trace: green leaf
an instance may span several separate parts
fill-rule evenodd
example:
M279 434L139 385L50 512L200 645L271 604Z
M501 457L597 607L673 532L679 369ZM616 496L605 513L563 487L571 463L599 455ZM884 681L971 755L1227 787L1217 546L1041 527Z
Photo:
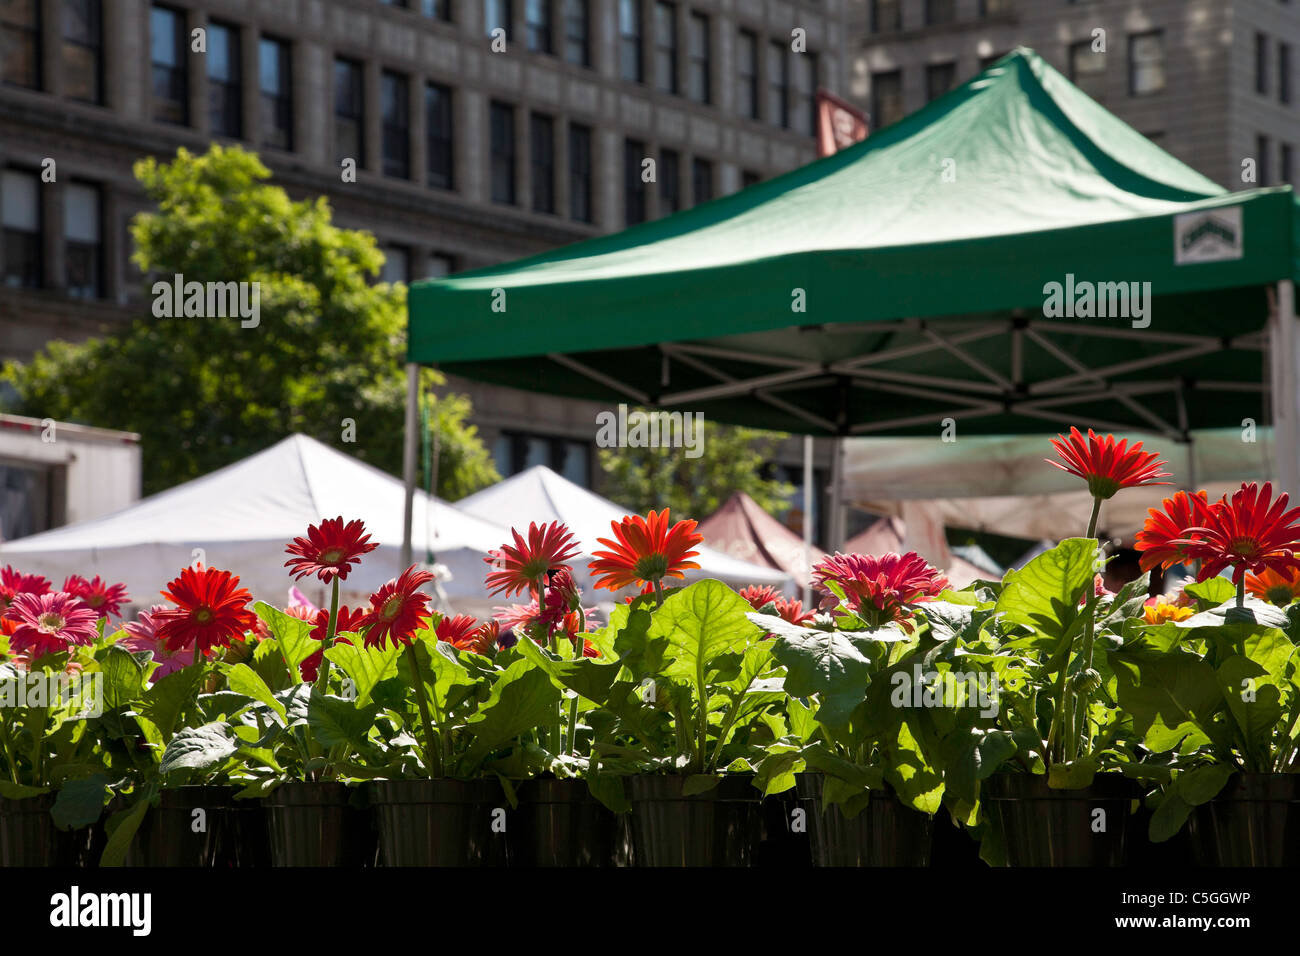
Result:
M144 688L145 674L139 663L131 653L122 647L112 645L107 648L102 664L102 669L104 676L104 710L111 711L127 707L140 698Z
M598 704L603 704L608 698L612 685L623 666L621 662L604 663L592 658L582 658L575 660L561 660L531 640L523 640L517 646L522 655L547 672L556 683L577 693L580 697Z
M111 815L105 825L109 836L100 860L100 867L118 867L123 865L126 854L145 816L150 808L150 800L140 797L130 808L118 811Z
M156 727L164 740L169 740L175 730L180 716L186 708L194 704L203 679L203 667L185 667L160 679L145 692L139 712Z
M325 651L325 656L342 670L353 683L358 704L368 703L374 688L382 680L396 676L398 672L397 662L400 650L396 642L389 642L385 648L367 647L362 644L336 644Z
M821 704L816 719L834 728L846 725L854 708L866 698L872 662L867 653L871 647L867 641L853 638L845 632L829 632L800 628L797 635L778 633L775 639L773 653L777 660L787 668L785 691L793 697L806 699L817 694Z
M1207 802L1217 796L1236 771L1232 766L1221 764L1214 764L1183 772L1175 778L1173 786L1175 792L1190 806L1198 806Z
M246 664L241 663L232 668L227 675L227 685L231 691L242 694L270 708L283 722L287 722L287 715L284 705L277 699L261 677Z
M1184 628L1220 627L1226 624L1256 626L1285 629L1290 624L1290 620L1282 609L1254 598L1247 598L1242 608L1236 607L1235 597L1230 601L1201 612L1181 621L1175 622L1177 626Z
M710 774L696 774L688 776L683 782L682 789L682 796L688 796L709 792L718 786L722 782L722 777Z
M102 774L97 774L87 778L67 781L59 791L51 811L52 816L57 826L63 829L88 826L98 820L101 815L109 792L108 777Z
M555 706L562 697L546 673L526 660L519 660L503 671L494 683L489 698L480 707L477 713L465 722L466 729L473 737L469 752L470 762L480 762L494 751L520 734L530 731L555 717Z
M230 733L226 723L211 723L194 728L186 728L175 734L165 750L159 769L164 776L176 770L207 770L219 764L238 750L238 742Z
M1022 568L1008 573L1005 585L995 607L1007 620L1055 639L1064 638L1080 615L1080 602L1092 593L1097 555L1097 541L1087 538L1068 538L1056 547L1034 558Z
M301 663L319 648L319 643L310 638L311 624L307 622L289 615L261 601L254 604L254 610L266 625L286 662L291 680L296 684L302 682L300 667Z
M751 609L749 603L719 581L706 579L693 583L667 598L655 613L648 633L651 638L664 638L668 644L662 674L669 678L698 683L699 674L708 674L721 656L740 654L747 645L761 638L763 632L745 616ZM734 676L734 673L718 675L723 679Z
M1228 578L1214 577L1202 582L1191 582L1183 586L1184 592L1198 599L1198 606L1203 610L1221 605L1227 602L1235 600L1236 588Z
M0 779L0 798L11 800L23 800L49 792L49 787L27 785Z
M374 723L379 707L375 702L361 707L354 701L331 695L323 695L313 690L308 705L307 722L317 741L326 748L342 745L350 745L355 748L362 747Z
M1086 788L1091 785L1094 777L1101 767L1097 760L1091 757L1082 757L1074 761L1050 765L1048 772L1048 788L1070 790Z

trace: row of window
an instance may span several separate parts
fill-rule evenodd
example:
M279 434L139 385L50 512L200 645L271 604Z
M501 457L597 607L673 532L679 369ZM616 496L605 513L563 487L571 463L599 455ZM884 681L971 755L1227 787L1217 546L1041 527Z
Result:
M1284 142L1278 142L1276 179L1274 174L1272 140L1266 135L1260 134L1256 136L1257 184L1263 186L1295 183L1294 148L1292 144Z
M1266 34L1257 32L1255 36L1255 89L1258 94L1265 96L1271 95L1272 91L1271 77L1273 73L1270 63L1270 39ZM1278 41L1276 49L1276 94L1279 102L1288 106L1292 101L1292 48L1289 43Z
M102 0L62 0L55 7L59 21L56 25L60 42L57 64L51 66L61 74L64 96L93 104L102 104L103 78ZM46 71L42 62L41 36L42 30L42 3L38 0L5 0L0 6L0 82L32 89L41 89Z
M871 0L869 7L869 29L874 33L896 32L903 29L903 0ZM957 19L957 0L923 0L921 8L924 26L936 26L955 23ZM1014 0L979 0L978 15L982 18L1010 14L1014 9Z
M46 284L43 242L45 218L39 173L25 169L7 168L0 172L0 226L3 232L3 285L10 287L40 288ZM64 272L61 285L69 296L80 298L100 298L103 294L102 207L100 188L92 183L73 181L62 185L62 229Z

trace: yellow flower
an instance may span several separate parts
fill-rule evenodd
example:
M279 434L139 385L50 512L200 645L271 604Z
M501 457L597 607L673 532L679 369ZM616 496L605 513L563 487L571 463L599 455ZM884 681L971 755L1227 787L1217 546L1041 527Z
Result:
M1172 621L1180 621L1192 617L1194 612L1191 607L1180 607L1167 603L1161 599L1157 599L1155 603L1146 605L1143 610L1146 623L1154 625Z

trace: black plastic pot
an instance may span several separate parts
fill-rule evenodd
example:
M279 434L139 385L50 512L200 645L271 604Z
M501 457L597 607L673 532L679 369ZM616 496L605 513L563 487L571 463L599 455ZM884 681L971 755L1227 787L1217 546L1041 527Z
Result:
M1117 774L1098 774L1089 787L1075 790L1049 789L1046 775L1022 774L995 774L983 782L980 795L986 811L994 816L1005 837L1007 863L1011 866L1074 866L1095 867L1124 865L1132 802L1140 795L1131 781ZM1098 811L1104 811L1104 829L1094 829L1103 823Z
M865 808L853 818L846 818L837 805L823 809L822 798L824 779L821 774L798 774L796 778L796 789L807 811L813 863L819 867L925 867L929 861L933 826L931 817L905 807L890 791L872 792Z
M723 778L717 786L703 793L684 795L682 789L687 777L677 776L644 775L631 778L631 822L634 861L637 866L749 866L754 864L757 849L763 836L761 794L753 785L753 776L734 775Z
M349 867L374 866L376 858L377 841L369 810L360 789L333 782L315 783L297 782L283 785L264 799L271 864L276 866Z
M44 794L34 797L18 800L0 798L0 867L19 867L81 866L85 864L89 856L91 830L87 828L65 831L57 828L50 813L55 800L55 794Z
M501 785L495 780L438 780L377 781L368 787L368 797L378 831L379 863L383 866L499 866L510 864L511 855L507 830L515 822Z
M794 789L762 798L763 837L754 860L754 866L780 869L809 868L813 865L808 810ZM796 825L796 810L799 817Z
M980 856L981 845L967 829L954 821L947 807L941 807L933 818L929 867L937 869L977 869L986 870L990 867Z
M518 791L518 822L511 827L512 861L523 865L546 867L606 867L627 865L631 856L626 814L613 813L592 796L586 782L581 780L534 779L520 783Z
M1239 774L1232 777L1217 797L1195 809L1189 819L1188 828L1195 864L1205 866L1300 866L1300 774Z
M269 865L270 857L265 817L259 800L235 800L236 787L225 786L187 786L160 791L158 803L146 812L125 856L124 865L146 867L240 867Z
M1149 830L1153 811L1144 805L1139 805L1129 818L1125 849L1125 867L1139 869L1161 869L1180 868L1194 865L1189 827L1185 826L1167 840L1157 843L1150 841Z

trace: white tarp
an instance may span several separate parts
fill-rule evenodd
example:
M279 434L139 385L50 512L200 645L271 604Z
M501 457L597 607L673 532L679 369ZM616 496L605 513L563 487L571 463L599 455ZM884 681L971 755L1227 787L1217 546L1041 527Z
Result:
M1080 480L1044 463L1056 454L1045 436L969 437L945 442L937 438L845 439L845 497L853 506L879 514L902 515L904 502L926 502L926 510L946 526L1022 537L1058 539L1086 533L1092 501ZM1144 450L1157 452L1169 464L1162 469L1173 474L1172 484L1123 490L1103 505L1099 529L1130 544L1150 509L1180 488L1207 489L1212 500L1249 480L1267 481L1273 473L1273 443L1269 428L1195 431L1189 444L1154 435L1135 434L1118 436L1144 442Z
M304 435L294 435L249 458L145 499L111 515L0 544L0 564L11 563L25 571L44 574L60 586L66 574L96 575L126 584L134 604L146 606L161 600L158 591L200 552L205 565L234 571L255 597L282 606L292 580L285 566L285 544L325 518L361 519L378 547L354 566L342 588L344 602L355 605L378 586L399 573L404 503L401 481ZM453 575L443 586L453 605L480 613L491 604L483 587L485 552L506 540L504 529L416 492L413 560L421 562L429 550ZM297 586L319 606L327 600L327 589L314 578L304 578Z
M597 538L614 539L610 523L620 520L630 512L614 503L569 481L540 464L458 501L455 506L465 513L517 529L525 536L530 523L562 522L572 531L582 550L582 557L572 562L577 580L587 591L588 600L593 600L586 565L593 551L603 549ZM780 588L793 589L793 583L789 575L777 570L737 559L703 545L696 549L701 553L694 560L701 570L686 572L688 581L710 576L736 586L767 584ZM673 515L674 520L689 516Z

